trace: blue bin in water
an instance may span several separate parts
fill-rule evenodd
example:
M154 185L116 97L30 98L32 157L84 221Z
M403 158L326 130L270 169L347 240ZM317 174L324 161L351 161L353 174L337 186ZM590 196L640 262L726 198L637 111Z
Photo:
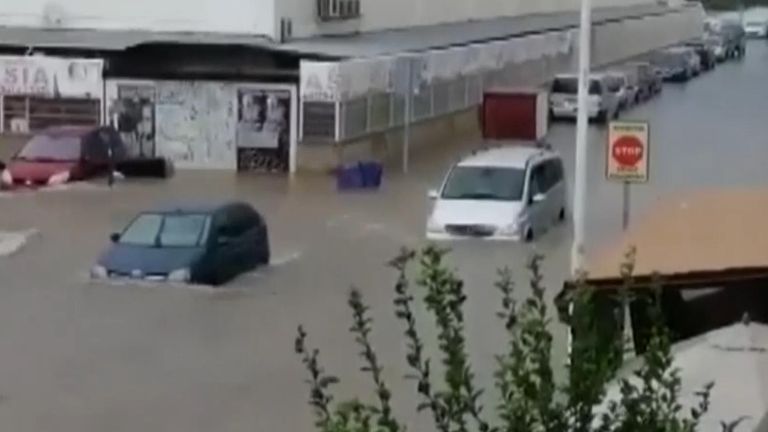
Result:
M358 163L353 165L344 165L339 167L336 172L337 180L337 190L346 190L359 189L364 187L363 175Z
M359 163L359 169L361 173L363 185L364 188L378 189L381 185L383 173L383 169L382 164L377 162L368 161Z

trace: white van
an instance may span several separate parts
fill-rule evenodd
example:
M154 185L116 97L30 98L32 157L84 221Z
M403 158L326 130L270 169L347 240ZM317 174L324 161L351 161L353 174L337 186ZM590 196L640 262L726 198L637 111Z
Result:
M610 91L607 76L600 74L591 74L588 89L588 119L604 122L617 117L620 109L619 102L617 95ZM550 94L550 114L552 118L576 118L577 112L578 75L574 74L562 74L556 76L552 83Z
M494 148L478 152L454 165L446 176L440 189L430 192L430 198L434 200L434 207L427 223L426 236L432 240L446 240L472 238L499 240L521 240L530 241L556 223L566 218L566 192L562 160L556 152L536 146L515 145Z

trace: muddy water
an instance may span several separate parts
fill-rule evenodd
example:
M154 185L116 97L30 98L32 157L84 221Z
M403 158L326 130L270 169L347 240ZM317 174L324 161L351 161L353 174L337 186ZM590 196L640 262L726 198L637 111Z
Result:
M18 432L183 431L310 431L312 419L301 368L291 349L296 325L304 323L330 372L343 376L342 395L371 390L368 382L357 370L356 351L348 334L349 319L344 300L350 285L357 284L374 307L375 341L398 399L397 412L414 428L429 422L411 411L412 388L399 377L405 372L398 327L391 310L393 273L383 265L402 245L422 245L429 187L435 186L445 169L471 146L447 144L442 153L416 159L408 177L388 172L381 192L364 194L338 194L327 177L301 177L295 180L214 172L181 172L169 182L124 182L111 189L97 182L58 191L0 196L0 231L35 229L39 232L14 256L0 259L0 416L4 428ZM765 45L754 43L745 62L728 64L688 85L667 87L661 97L624 115L628 118L652 121L652 182L633 191L633 219L640 220L656 199L688 190L727 186L745 187L768 184L767 125L760 113L768 110L768 89L763 84L768 55ZM144 284L95 284L87 280L87 271L108 241L109 233L122 227L137 211L170 200L247 199L264 213L270 225L275 266L239 278L226 290L192 289ZM468 242L456 245L451 261L468 283L468 330L480 380L489 381L493 354L502 348L503 338L494 320L499 298L492 288L495 268L507 264L518 274L519 292L525 291L524 262L534 251L546 254L546 283L555 290L567 273L570 231L568 226L554 229L533 246ZM604 133L591 130L588 230L590 248L616 237L620 229L620 187L603 181ZM573 124L555 124L549 140L563 154L570 177L573 163ZM557 356L564 353L564 333L558 327Z

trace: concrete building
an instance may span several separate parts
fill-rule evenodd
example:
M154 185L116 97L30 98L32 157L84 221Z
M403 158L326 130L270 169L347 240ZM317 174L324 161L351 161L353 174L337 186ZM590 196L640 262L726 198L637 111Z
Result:
M162 155L174 159L179 167L282 171L304 168L325 170L343 162L369 158L392 160L399 158L406 107L410 108L414 147L420 147L476 129L476 109L484 87L542 84L555 73L572 69L575 65L579 0L216 0L200 0L193 4L180 0L136 0L129 2L94 0L7 0L0 8L0 66L0 133L29 133L56 123L114 123L138 154ZM694 37L702 31L703 11L698 3L660 4L639 0L594 0L593 64L604 65ZM101 69L83 86L72 70L84 70ZM19 84L17 76L36 76L47 85Z

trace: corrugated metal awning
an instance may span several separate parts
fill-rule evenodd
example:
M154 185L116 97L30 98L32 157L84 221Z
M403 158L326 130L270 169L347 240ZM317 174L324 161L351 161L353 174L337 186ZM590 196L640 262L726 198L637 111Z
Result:
M31 48L56 48L90 50L121 51L138 45L156 43L219 45L239 45L263 48L275 48L275 43L265 36L236 34L184 32L158 32L135 30L60 29L46 29L26 27L0 27L0 46Z

